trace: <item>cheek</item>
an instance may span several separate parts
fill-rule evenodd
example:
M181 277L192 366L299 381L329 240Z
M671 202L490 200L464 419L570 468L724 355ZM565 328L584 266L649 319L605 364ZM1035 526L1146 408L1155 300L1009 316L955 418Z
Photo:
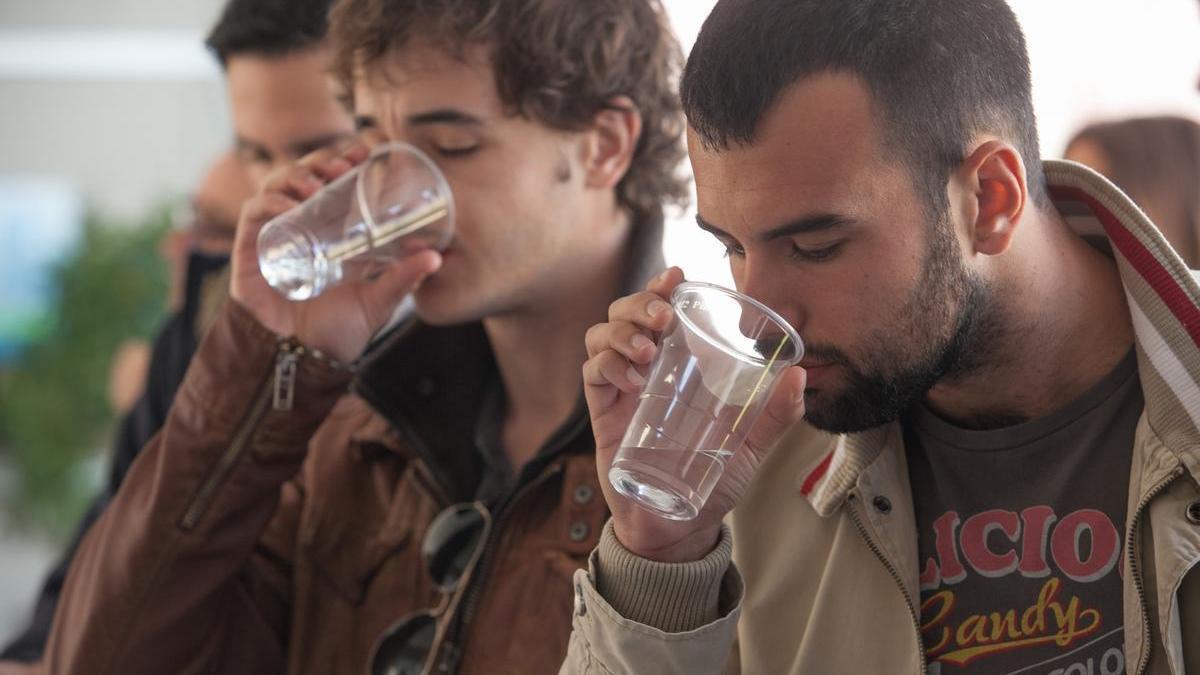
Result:
M262 162L252 161L242 163L246 174L254 191L257 193L261 185L270 174L272 169L272 165Z
M537 240L529 241L528 215L522 207L531 200L520 193L520 182L513 180L502 172L481 171L477 173L473 171L450 179L455 205L455 236L460 247L478 261L483 261L492 266L510 266L520 264L531 255L530 246L537 244Z
M524 284L550 271L564 259L572 246L571 233L581 231L576 225L584 206L576 196L579 192L580 176L575 174L566 183L559 177L564 157L559 143L539 129L533 134L518 128L503 136L496 135L474 155L457 160L440 160L454 195L458 244L463 254L463 267L472 269L471 275L480 277L472 282L496 289ZM590 244L574 243L575 251Z
M931 320L913 315L912 297L921 274L921 264L907 255L894 253L889 255L877 251L867 258L848 266L843 275L832 283L823 287L823 292L815 294L821 304L821 312L830 332L830 339L836 345L839 341L850 353L888 349L896 343L909 341L912 322Z
M905 255L889 255L866 246L853 247L836 260L824 263L799 263L790 260L768 263L731 258L731 267L738 289L773 308L799 329L803 337L816 343L844 347L855 345L882 328L894 324L906 308L919 272L919 265L912 265Z
M484 235L486 230L500 220L499 213L503 211L506 195L504 180L489 162L479 159L438 159L438 163L444 174L450 187L454 204L456 223L456 236L461 239L473 241Z

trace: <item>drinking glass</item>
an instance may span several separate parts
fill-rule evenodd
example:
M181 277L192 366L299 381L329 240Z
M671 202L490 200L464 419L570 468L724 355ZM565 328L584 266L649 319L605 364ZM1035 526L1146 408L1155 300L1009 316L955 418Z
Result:
M722 474L726 464L740 446L768 400L780 374L801 360L804 348L796 331L775 312L749 296L711 284L685 281L672 293L673 320L661 337L658 352L639 398L638 406L608 476L612 484L623 495L666 518L687 521L697 515Z
M260 232L257 243L260 269L268 284L293 301L313 298L346 279L366 279L381 269L382 263L403 258L425 249L445 250L454 233L453 199L448 183L434 162L418 148L402 142L377 146L363 163L336 179L296 207L269 221Z

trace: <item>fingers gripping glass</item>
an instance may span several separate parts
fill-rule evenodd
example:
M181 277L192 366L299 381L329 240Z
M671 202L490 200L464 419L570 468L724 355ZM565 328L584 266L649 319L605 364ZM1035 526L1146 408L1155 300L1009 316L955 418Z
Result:
M423 540L422 555L428 572L442 593L442 600L437 608L412 613L402 618L385 631L372 650L369 671L371 675L423 675L448 670L442 655L452 648L445 643L448 618L453 617L479 559L491 528L491 517L484 506L478 502L453 505L440 513L432 522Z
M671 296L674 320L663 333L658 352L639 396L638 406L609 473L610 482L622 494L663 517L678 520L695 519L713 491L734 453L742 446L783 372L800 360L804 351L799 335L782 317L750 296L709 284L689 282L678 285Z
M454 219L452 195L447 181L435 163L416 147L401 142L375 147L366 161L324 187L298 206L272 219L260 232L257 243L260 270L267 283L291 300L307 300L348 279L369 279L389 261L399 260L425 249L444 250L452 239Z

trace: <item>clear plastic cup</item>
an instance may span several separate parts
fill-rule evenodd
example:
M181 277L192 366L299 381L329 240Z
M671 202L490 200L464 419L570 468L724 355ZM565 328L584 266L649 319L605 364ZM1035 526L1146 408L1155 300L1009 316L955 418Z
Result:
M365 279L377 271L382 261L400 259L424 249L445 250L453 236L454 216L451 189L435 163L418 148L404 143L391 143L375 147L366 161L329 184L296 207L269 221L260 232L257 243L260 269L268 284L291 300L306 300L347 279Z
M620 493L667 519L686 520L694 518L708 499L728 460L745 440L747 433L763 410L781 373L801 360L804 348L796 331L774 311L748 296L711 284L688 282L679 285L671 296L674 318L660 340L658 352L639 398L639 404L609 473L609 480Z

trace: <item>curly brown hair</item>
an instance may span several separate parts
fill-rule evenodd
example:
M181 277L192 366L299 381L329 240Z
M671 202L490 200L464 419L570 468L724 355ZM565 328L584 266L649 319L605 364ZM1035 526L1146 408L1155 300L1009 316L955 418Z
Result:
M676 85L682 62L681 51L658 0L339 0L329 14L334 71L349 92L356 68L369 69L416 38L432 44L461 59L468 49L483 45L489 55L501 101L511 111L560 130L581 130L590 125L598 111L610 106L613 96L629 96L642 117L642 130L629 169L616 188L618 202L630 212L635 222L661 221L664 205L686 206L689 192L679 165L685 154L681 141L684 123Z

